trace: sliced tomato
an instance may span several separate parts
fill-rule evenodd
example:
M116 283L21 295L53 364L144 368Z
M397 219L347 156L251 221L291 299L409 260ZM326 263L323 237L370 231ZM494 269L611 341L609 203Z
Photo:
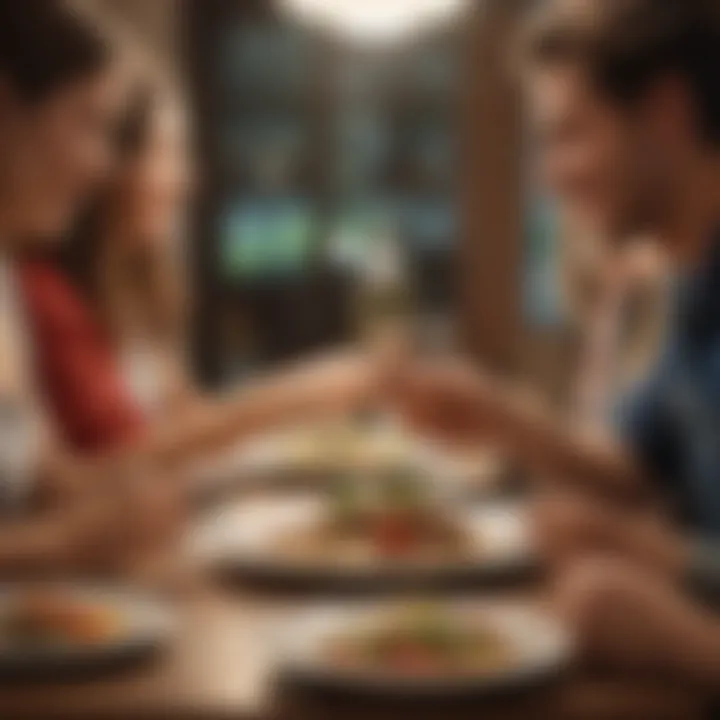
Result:
M436 673L442 669L443 663L436 651L429 647L420 643L407 642L396 646L387 656L388 662L392 669L403 673L420 674Z
M412 516L405 514L386 514L376 519L373 526L372 537L375 545L381 554L390 557L405 556L416 550L422 539L421 533Z

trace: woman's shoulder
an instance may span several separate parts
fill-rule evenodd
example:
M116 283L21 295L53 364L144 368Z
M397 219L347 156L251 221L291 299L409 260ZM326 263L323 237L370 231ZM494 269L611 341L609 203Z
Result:
M79 328L93 324L92 315L81 294L64 272L50 260L29 259L18 262L18 276L24 301L32 324L46 326L62 326L65 330L70 327Z
M20 259L17 264L19 274L25 284L29 285L36 292L56 291L60 289L65 292L71 288L71 282L63 270L52 260L32 257Z

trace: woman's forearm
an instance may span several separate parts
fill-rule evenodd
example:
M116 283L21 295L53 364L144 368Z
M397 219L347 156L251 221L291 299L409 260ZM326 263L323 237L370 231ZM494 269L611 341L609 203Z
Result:
M208 402L195 404L192 409L176 417L162 418L132 449L133 453L159 463L192 461L205 455L220 451L254 434L261 433L286 424L337 413L345 413L360 405L371 396L372 386L370 369L363 359L352 355L343 355L307 363L248 385L235 392Z
M69 561L66 529L60 518L52 518L4 524L0 529L0 576L12 576L20 573L47 572L57 572L66 569Z

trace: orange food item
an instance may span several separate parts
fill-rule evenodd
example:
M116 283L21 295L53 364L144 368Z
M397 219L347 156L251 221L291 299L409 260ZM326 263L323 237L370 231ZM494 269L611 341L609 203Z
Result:
M38 640L85 643L100 642L113 636L118 632L120 625L119 617L113 610L103 605L55 593L44 593L32 592L18 598L8 620L10 633L17 639Z

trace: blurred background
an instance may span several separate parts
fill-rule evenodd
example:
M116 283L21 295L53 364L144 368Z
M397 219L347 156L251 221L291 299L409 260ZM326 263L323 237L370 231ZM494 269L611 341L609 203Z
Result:
M554 209L537 189L533 143L524 127L508 59L511 37L525 2L506 0L385 3L366 0L85 0L91 7L130 32L178 83L189 112L194 134L198 189L183 235L187 238L196 308L192 350L200 377L211 386L230 382L256 368L351 337L356 330L358 286L387 246L399 257L415 311L496 369L528 376L552 391L561 390L573 346L563 294L563 243Z

